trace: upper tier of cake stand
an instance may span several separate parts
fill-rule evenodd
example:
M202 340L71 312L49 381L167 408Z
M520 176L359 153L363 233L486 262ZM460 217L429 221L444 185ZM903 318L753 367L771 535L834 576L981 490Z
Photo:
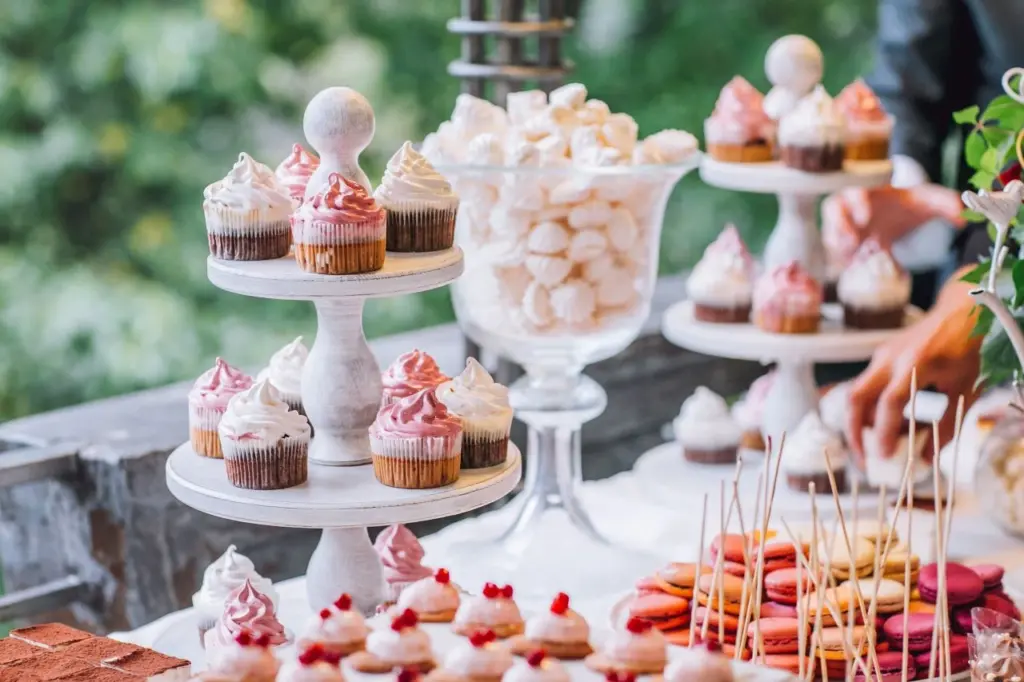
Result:
M846 161L843 171L830 173L811 173L786 167L780 162L754 163L733 163L718 161L706 156L701 163L700 176L705 183L720 188L753 193L820 195L832 193L850 187L873 187L888 184L892 173L892 164L889 160L875 161Z
M842 311L836 303L822 305L823 317L819 332L815 334L777 334L764 331L753 324L721 324L702 322L695 319L692 302L682 301L669 308L664 314L662 326L664 336L672 343L690 350L714 356L742 360L834 363L859 361L869 358L875 349L900 330L864 330L845 328L842 323ZM920 310L907 306L905 325L913 323L921 314Z
M205 513L230 520L277 527L310 528L354 528L416 522L451 516L475 509L495 501L512 491L521 478L521 456L517 447L510 442L508 457L503 466L477 470L465 470L453 485L428 490L407 490L387 487L377 481L370 466L340 468L310 464L308 481L303 485L281 490L247 490L232 486L227 478L223 461L197 456L187 442L172 453L166 465L167 485L174 496L186 505Z
M302 271L292 256L267 261L222 261L209 256L207 264L208 277L215 286L230 292L255 297L277 299L312 300L327 298L360 298L397 296L431 290L449 283L461 275L464 268L463 252L459 247L443 251L408 254L388 253L382 270L370 273L353 275L324 275Z

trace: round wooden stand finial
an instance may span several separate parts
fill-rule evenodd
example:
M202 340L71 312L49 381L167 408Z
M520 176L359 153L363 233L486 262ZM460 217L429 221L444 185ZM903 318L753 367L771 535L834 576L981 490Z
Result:
M367 177L359 166L359 156L372 140L375 129L375 118L372 106L362 94L348 87L332 87L319 92L308 104L303 117L303 130L307 140L320 156L321 164L307 185L307 198L318 191L326 182L331 173L338 172L350 179L363 185L369 193L373 189Z
M775 86L783 87L796 93L805 94L821 81L823 75L824 61L821 49L815 42L806 36L793 34L781 37L770 46L765 58L765 71L770 82Z

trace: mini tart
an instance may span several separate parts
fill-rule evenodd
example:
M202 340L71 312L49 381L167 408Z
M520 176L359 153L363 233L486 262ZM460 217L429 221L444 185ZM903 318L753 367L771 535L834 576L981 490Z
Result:
M397 610L411 609L416 612L421 622L448 623L453 621L460 604L459 590L451 583L449 571L441 567L433 575L414 582L403 590L399 596L396 606Z
M365 648L368 630L362 615L352 609L352 601L348 594L344 594L329 608L325 608L312 618L303 634L298 640L297 644L300 650L307 650L314 647L319 651L326 652L329 656L346 657Z
M434 671L426 678L428 682L501 682L502 676L515 664L512 655L506 647L496 642L496 635L491 630L481 630L471 634L468 639L455 645L444 658L442 666Z
M526 621L524 635L513 638L510 642L510 647L513 653L520 656L526 656L538 649L555 658L565 660L580 660L594 652L589 642L589 627L584 618L569 607L569 597L564 593L558 593L547 610L538 613Z
M820 284L795 260L785 265L778 266L761 277L755 288L753 303L754 320L758 327L768 332L786 334L800 334L817 333L820 323L820 312L823 294Z
M499 588L495 583L485 583L481 595L463 599L456 613L453 623L453 630L456 634L467 636L478 630L485 629L492 630L498 639L505 639L524 633L525 625L519 609L513 599L513 589L509 584Z
M664 672L667 662L667 643L664 635L649 623L638 618L630 618L623 629L614 631L606 640L600 650L587 657L584 663L591 669L604 674L615 672L639 675L659 675Z
M698 321L714 323L744 323L749 320L753 291L755 264L734 225L729 225L707 249L692 271L686 282L687 297L693 302L694 316Z
M517 662L505 675L502 682L570 682L570 676L561 663L556 659L547 655L544 650L536 650L527 654L524 661Z
M221 679L213 675L220 675L231 680L241 680L261 682L274 682L280 666L275 656L269 649L269 637L253 637L251 633L242 631L231 641L206 655L208 673L212 679Z
M429 636L419 627L417 614L411 610L405 610L393 618L389 628L374 630L367 638L365 651L356 652L347 659L352 668L359 672L374 674L386 674L397 668L409 669L422 673L429 673L436 666Z
M740 76L736 76L725 85L720 93L713 112L704 125L706 149L712 158L719 161L742 163L771 161L773 157L773 140L775 133L775 124L763 110L764 97L750 83Z
M838 171L842 169L845 152L845 121L823 87L819 85L812 92L801 99L792 110L780 120L778 134L780 157L783 164L794 169L817 173Z

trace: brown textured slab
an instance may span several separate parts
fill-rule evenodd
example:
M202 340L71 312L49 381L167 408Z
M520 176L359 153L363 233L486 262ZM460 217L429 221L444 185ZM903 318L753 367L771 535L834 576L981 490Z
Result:
M0 682L42 682L39 677L31 674L25 673L19 671L0 668Z
M149 649L140 649L115 659L104 661L104 666L123 672L146 677L160 674L171 670L182 669L190 671L191 665L189 661L168 656Z
M48 623L12 630L9 636L43 648L54 649L64 647L79 641L93 637L90 633L59 623Z
M91 663L98 666L104 660L119 658L140 650L138 646L105 637L94 637L71 645L60 652L65 655Z
M90 669L59 678L59 682L141 682L147 679L141 676L125 673L111 669L90 667ZM18 682L25 682L24 679Z
M0 641L0 666L12 663L37 655L41 653L40 648L16 639L7 638Z
M69 674L85 671L95 671L95 667L84 661L66 656L61 653L55 653L51 652L32 657L4 666L4 670L15 670L27 675L33 675L44 681L54 680Z

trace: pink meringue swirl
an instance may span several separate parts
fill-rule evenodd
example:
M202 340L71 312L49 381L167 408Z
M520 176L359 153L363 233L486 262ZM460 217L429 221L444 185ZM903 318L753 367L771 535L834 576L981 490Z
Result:
M743 144L758 141L770 141L774 136L775 124L763 110L764 96L742 76L736 76L723 87L717 100L712 114L705 122L705 135L707 143Z
M218 357L215 362L215 366L202 374L195 382L189 394L189 403L199 407L223 411L232 397L236 394L251 387L253 383L252 377L237 369L232 367L222 359Z
M868 85L859 77L843 89L834 101L835 106L841 111L847 120L878 122L887 120L888 116L879 99Z
M269 597L258 591L248 579L230 593L225 603L224 611L217 625L217 636L220 641L231 641L243 630L251 631L256 636L267 634L273 646L285 643L287 639L284 627L276 617L273 604Z
M753 307L758 310L780 310L787 314L817 313L822 303L823 293L821 285L796 261L792 261L787 264L779 266L762 276L754 290Z
M442 373L435 360L427 353L415 349L398 357L381 376L384 389L384 402L386 403L412 395L427 388L433 388L450 379Z
M346 224L376 222L383 218L385 211L361 185L350 180L337 173L330 173L327 185L305 203L303 207L303 212L307 220L335 224Z
M432 570L422 563L425 553L423 548L413 532L403 525L397 524L388 527L378 535L373 546L381 561L385 580L393 590L393 597L397 599L400 588L432 575Z
M462 430L460 419L449 413L446 407L437 397L433 387L421 391L382 408L371 427L371 433L413 438L426 437L456 437Z
M729 223L723 230L713 243L709 245L705 251L705 255L709 254L719 254L733 256L742 260L748 271L753 272L755 263L753 258L734 224Z
M299 143L295 143L289 156L278 165L275 171L276 176L288 189L293 200L301 204L304 199L306 188L311 177L320 164L319 158L314 154L304 149Z

